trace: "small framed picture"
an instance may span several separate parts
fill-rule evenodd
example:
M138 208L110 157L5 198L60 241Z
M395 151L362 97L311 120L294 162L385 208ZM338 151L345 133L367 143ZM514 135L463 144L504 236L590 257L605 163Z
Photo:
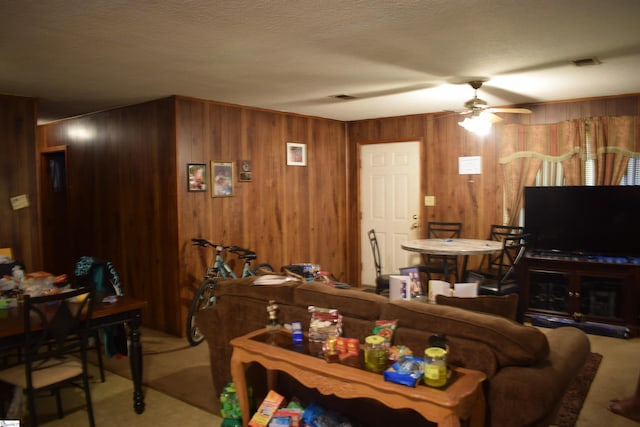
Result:
M306 144L298 143L287 143L286 145L287 165L296 166L307 166L307 157Z
M234 166L233 162L225 161L211 161L211 168L212 190L212 197L228 197L234 195Z
M420 274L418 267L406 267L404 268L400 268L401 275L405 276L409 276L410 280L410 292L411 298L414 298L420 296L424 293L423 290L423 286Z
M247 182L252 180L252 172L251 161L249 160L241 160L240 163L239 179L238 180L242 182Z
M207 190L207 178L206 174L207 170L206 168L206 164L187 164L188 176L188 191L193 192L203 192Z

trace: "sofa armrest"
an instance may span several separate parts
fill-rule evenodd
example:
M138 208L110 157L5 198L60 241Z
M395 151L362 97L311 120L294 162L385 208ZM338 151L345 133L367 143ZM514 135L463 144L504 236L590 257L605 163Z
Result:
M586 334L577 328L569 327L545 330L550 349L548 359L529 367L512 366L501 368L488 384L487 402L491 412L490 417L492 426L499 427L546 425L553 420L563 396L574 378L579 374L590 352L590 343Z

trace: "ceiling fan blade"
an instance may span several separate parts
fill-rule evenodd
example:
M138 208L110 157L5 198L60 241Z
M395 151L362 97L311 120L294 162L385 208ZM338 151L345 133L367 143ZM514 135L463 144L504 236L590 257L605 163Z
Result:
M494 114L486 109L480 113L480 116L485 119L492 123L496 123L502 121L503 119L495 114Z
M526 114L531 114L532 112L531 110L524 108L500 108L492 107L487 109L484 111L488 111L492 113L498 112L499 113L505 113Z

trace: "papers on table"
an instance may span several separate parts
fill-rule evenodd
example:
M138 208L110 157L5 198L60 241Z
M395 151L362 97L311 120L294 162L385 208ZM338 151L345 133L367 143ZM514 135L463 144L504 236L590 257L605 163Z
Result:
M258 277L252 284L259 285L277 285L285 283L291 281L296 281L297 279L288 276L276 275L263 275Z
M477 281L472 283L454 283L454 289L453 296L462 297L478 297L478 285Z
M441 295L461 297L476 297L478 294L478 283L455 283L452 288L448 282L440 280L429 280L429 289L428 298L430 302L435 302L437 295Z

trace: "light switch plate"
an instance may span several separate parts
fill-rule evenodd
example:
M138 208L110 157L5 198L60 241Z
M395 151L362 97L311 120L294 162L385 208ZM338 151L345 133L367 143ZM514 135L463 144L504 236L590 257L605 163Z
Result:
M425 196L424 201L424 205L427 206L435 206L435 196Z

